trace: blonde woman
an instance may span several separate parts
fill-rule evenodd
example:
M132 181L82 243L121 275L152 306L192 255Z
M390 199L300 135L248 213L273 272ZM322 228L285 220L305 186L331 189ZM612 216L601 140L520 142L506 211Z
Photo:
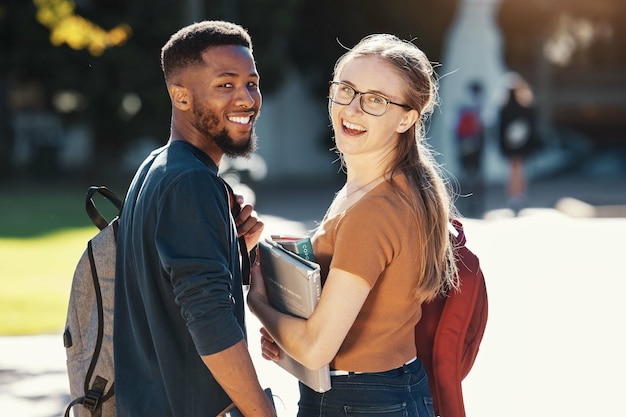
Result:
M437 92L433 69L425 54L414 45L391 35L381 34L366 37L337 61L329 91L329 112L337 147L347 174L346 183L336 195L312 240L316 259L322 267L323 288L319 304L311 317L304 320L281 314L267 302L260 266L253 266L248 305L264 326L262 340L264 357L277 360L276 343L308 368L317 369L330 362L332 389L319 394L300 383L299 417L351 415L368 416L432 416L433 408L426 373L417 355L414 339L414 328L421 316L421 303L433 298L447 285L455 285L453 255L448 229L448 221L452 207L446 186L424 139L424 123L436 104Z

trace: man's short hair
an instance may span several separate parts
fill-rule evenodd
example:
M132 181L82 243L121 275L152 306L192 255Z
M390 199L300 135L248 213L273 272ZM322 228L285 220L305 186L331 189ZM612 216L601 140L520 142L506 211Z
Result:
M174 72L192 65L198 65L203 63L202 55L207 48L211 47L227 45L237 45L246 47L252 51L252 42L250 37L246 30L239 25L223 21L202 21L185 27L172 35L161 51L161 65L166 81Z

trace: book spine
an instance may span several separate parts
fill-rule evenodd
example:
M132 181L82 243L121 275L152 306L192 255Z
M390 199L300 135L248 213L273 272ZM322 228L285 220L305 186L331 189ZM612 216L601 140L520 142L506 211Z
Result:
M309 293L311 300L311 305L316 307L318 303L321 296L321 278L320 271L318 270L313 272L312 272L310 277L312 289Z
M310 238L304 238L297 242L296 245L297 254L303 258L312 262L315 262L312 245Z
M280 245L286 249L311 262L315 262L312 245L311 241L309 237L305 237L300 239L294 240L290 240L282 239L277 241Z

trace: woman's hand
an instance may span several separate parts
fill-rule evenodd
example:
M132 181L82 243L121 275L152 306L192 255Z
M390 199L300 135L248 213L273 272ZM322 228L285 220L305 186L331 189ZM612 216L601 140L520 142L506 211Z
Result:
M261 339L261 343L262 357L267 360L278 361L280 358L280 349L271 336L264 327L260 327Z
M260 260L260 254L257 246L256 251L255 262L251 265L250 272L250 287L248 295L248 304L250 304L250 300L251 296L265 303L269 303L265 286L264 279L262 272Z
M250 272L250 286L247 297L247 303L252 313L258 316L257 308L261 308L266 306L269 307L270 305L268 298L261 266L260 260L260 252L257 245L256 250L255 262L251 265Z

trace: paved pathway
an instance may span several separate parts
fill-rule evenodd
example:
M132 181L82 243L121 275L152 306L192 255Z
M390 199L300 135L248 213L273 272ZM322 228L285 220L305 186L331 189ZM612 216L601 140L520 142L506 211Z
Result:
M54 417L63 415L65 404L69 402L69 386L67 380L65 364L65 354L60 335L42 335L38 336L8 337L0 337L0 415L4 417Z
M464 383L466 408L468 417L492 417L626 415L623 399L626 370L626 341L623 336L623 321L626 316L626 276L623 265L626 218L573 218L553 209L546 208L549 204L536 203L536 209L528 209L518 218L507 217L507 211L493 211L488 220L467 219L465 223L469 246L478 253L486 276L490 300L490 317L480 353L472 371ZM65 367L65 356L60 335L0 338L0 416L39 417L61 416L69 398ZM267 233L306 231L314 226L315 220L332 195L327 189L316 192L305 201L292 190L287 194L294 204L282 201L279 209L260 199L256 207L278 215L264 215ZM248 321L251 350L263 385L273 387L280 417L296 416L297 388L294 379L276 366L260 358L258 346L258 323L251 314ZM559 187L543 190L540 198L553 204L560 196L571 195L580 189L570 182ZM592 186L589 192L604 198L622 193L626 190L601 190Z

